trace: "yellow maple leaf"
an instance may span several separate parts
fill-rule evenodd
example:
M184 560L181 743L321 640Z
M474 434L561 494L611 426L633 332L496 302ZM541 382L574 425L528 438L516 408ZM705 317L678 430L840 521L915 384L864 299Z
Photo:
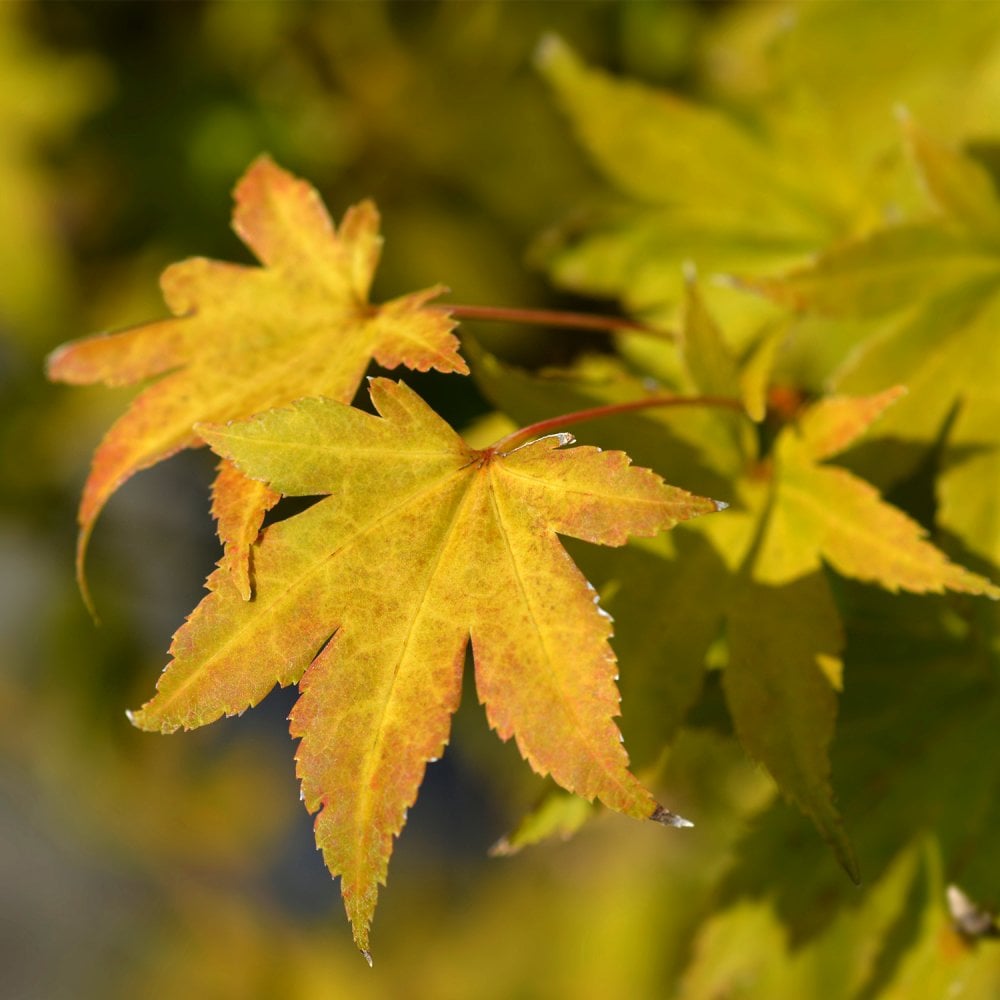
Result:
M129 477L180 450L202 443L193 428L198 421L222 421L251 415L307 395L324 395L347 403L353 397L372 358L388 369L402 364L413 369L468 373L452 331L454 323L444 311L425 308L428 301L445 290L440 286L404 296L376 307L367 300L380 252L379 214L368 200L349 209L337 231L316 191L265 157L255 160L235 189L234 230L264 265L253 268L196 257L170 266L160 279L164 298L174 318L63 345L49 357L48 377L75 384L122 385L161 375L141 393L109 431L96 451L79 510L78 572L94 521L113 492Z
M784 431L776 445L776 459L780 470L776 485L777 494L760 560L779 568L777 583L818 567L820 557L843 575L879 585L891 591L904 590L917 593L940 593L948 590L1000 598L1000 589L987 579L951 561L927 539L925 528L882 498L875 487L843 468L820 463L851 445L885 409L906 391L898 387L867 397L834 396L822 400L805 412L796 427Z
M165 731L194 727L257 704L275 684L301 683L301 695L291 717L305 805L318 813L316 836L330 870L338 875L358 946L366 953L379 882L384 884L393 837L400 832L429 760L441 755L459 698L466 647L471 635L478 696L501 739L513 738L530 766L577 794L632 816L688 825L659 805L631 773L614 717L619 707L610 619L598 608L596 594L559 543L557 532L608 545L622 545L629 535L649 535L722 505L665 484L654 472L632 466L624 453L587 447L562 450L573 439L567 434L546 436L510 450L473 450L407 386L376 378L370 392L381 418L329 400L310 399L231 425L198 427L213 449L284 495L334 494L304 512L265 530L256 551L254 600L245 602L223 569L208 579L210 592L173 640L173 660L159 679L157 695L131 718L141 728Z

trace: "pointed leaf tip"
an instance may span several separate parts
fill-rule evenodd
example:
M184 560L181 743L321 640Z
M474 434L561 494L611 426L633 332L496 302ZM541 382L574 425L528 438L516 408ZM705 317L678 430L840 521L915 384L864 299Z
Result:
M672 812L661 805L657 805L653 812L650 814L649 819L663 825L678 828L694 828L694 823Z
M728 502L717 500L712 500L713 503L717 512L720 512L729 508L730 504Z
M361 954L368 964L369 968L373 968L373 959L371 953L366 949L363 948L359 950Z

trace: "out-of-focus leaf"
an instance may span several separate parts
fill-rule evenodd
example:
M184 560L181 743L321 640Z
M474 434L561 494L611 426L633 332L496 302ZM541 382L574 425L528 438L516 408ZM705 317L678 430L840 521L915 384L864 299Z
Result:
M880 423L879 436L917 443L925 450L936 438L954 404L971 395L995 398L1000 380L1000 355L995 344L1000 286L1000 199L982 168L963 154L938 142L908 120L904 123L916 167L941 216L937 221L915 223L883 229L862 240L833 249L810 266L780 276L748 278L746 283L791 308L846 317L894 316L883 329L855 351L837 376L838 388L854 393L870 392L892 380L906 385L911 394ZM863 467L881 482L892 482L913 469L913 460L900 453L880 456Z
M579 830L596 811L593 804L560 788L552 788L542 799L537 806L524 816L513 831L499 840L490 850L491 855L497 857L514 855L524 848L555 837L566 840Z
M586 67L561 40L549 37L539 51L539 64L587 151L616 188L627 197L602 210L577 237L570 224L565 235L545 252L552 276L561 285L583 292L621 296L631 310L670 312L682 299L681 264L692 259L703 273L738 270L777 270L822 247L844 227L842 208L820 183L813 167L769 147L768 142L715 109Z
M789 308L846 318L870 317L899 311L922 299L960 287L966 287L974 294L986 283L1000 280L1000 257L991 248L970 244L966 237L937 225L916 223L880 230L861 241L836 247L823 255L814 263L780 276L740 279L744 286L756 290Z
M997 503L997 488L1000 484L1000 443L997 439L1000 422L1000 399L971 397L965 401L948 436L948 449L955 452L955 457L949 460L938 481L938 523L947 530L954 533L968 550L1000 568L1000 507Z
M931 199L946 219L970 233L994 244L1000 237L1000 205L994 183L983 166L951 147L933 138L906 113L902 122L904 134L918 173Z
M913 943L909 933L917 933L911 909L927 900L925 871L921 865L919 845L911 845L854 910L840 914L821 937L791 950L779 914L765 901L735 903L712 916L700 929L678 996L686 1000L703 1000L720 995L763 999L786 992L841 1000L874 999L899 960L898 947Z
M947 0L932 0L909 7L910 16L903 20L894 4L871 4L864 0L785 0L772 4L736 4L715 21L705 41L702 57L708 87L721 102L759 111L762 106L779 110L806 104L821 121L843 159L876 162L891 144L892 113L901 103L932 129L954 143L992 133L1000 109L1000 80L995 69L1000 61L1000 30L988 4L964 4L958 7Z
M62 54L45 46L30 28L31 7L23 4L5 4L0 7L0 220L0 336L41 351L71 315L74 286L64 233L66 211L59 178L49 163L53 147L62 149L82 119L106 99L110 85L106 68L95 56Z
M843 638L837 610L822 576L810 576L776 587L746 582L727 611L729 659L723 675L723 685L736 732L749 755L765 764L779 786L814 822L854 881L861 879L857 861L841 817L833 803L828 749L833 737Z

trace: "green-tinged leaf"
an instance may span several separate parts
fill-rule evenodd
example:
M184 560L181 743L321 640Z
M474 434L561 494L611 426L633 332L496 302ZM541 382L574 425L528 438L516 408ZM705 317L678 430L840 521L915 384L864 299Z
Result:
M1000 113L1000 84L996 72L1000 50L1000 28L990 3L955 4L947 0L931 0L907 6L908 16L901 18L899 5L856 0L793 2L735 5L714 21L706 41L704 65L712 91L725 105L782 110L802 104L805 95L813 113L821 116L843 159L878 161L893 143L893 111L902 104L936 133L954 142L991 133Z
M291 716L305 803L317 815L316 838L341 887L359 948L367 954L368 930L393 846L429 761L441 754L458 701L466 645L472 636L478 696L501 739L512 738L531 767L573 792L635 817L682 825L632 775L613 718L619 712L609 618L599 610L595 593L558 542L557 532L599 544L622 545L629 535L652 535L689 517L716 510L715 503L666 485L653 472L631 466L625 454L584 447L561 452L570 435L544 437L507 453L472 450L406 386L376 378L370 390L380 418L329 400L312 399L244 421L198 428L216 452L285 495L335 494L266 531L254 552L255 597L247 603L222 569L209 578L210 593L178 633L155 697L132 717L139 727L163 731L197 726L256 704L274 685L301 682L301 696Z
M671 742L701 693L708 649L719 634L730 585L726 566L703 531L681 531L646 542L634 542L617 552L594 548L580 554L580 564L602 595L602 604L615 620L616 632L613 644L620 664L623 712L622 727L633 763L639 769L654 764L667 744ZM715 522L731 519L735 512L729 511Z
M925 862L927 889L917 906L918 934L911 948L901 956L898 968L879 994L887 1000L904 1000L916 996L948 996L991 997L1000 992L1000 950L995 941L976 942L963 935L944 902L953 887L947 885L939 854L932 843L925 851Z
M939 505L937 520L941 527L957 536L968 551L988 561L1000 571L1000 505L997 500L1000 489L1000 398L985 399L974 397L965 401L950 431L944 469L937 482Z
M1000 201L997 196L997 191L988 173L981 165L952 147L938 141L923 129L908 114L903 117L903 131L917 170L930 198L946 218L959 225L971 234L993 242L1000 238Z
M740 394L747 412L751 419L756 422L762 421L766 413L767 391L775 365L777 352L787 334L786 330L780 328L763 334L753 346L739 373Z
M692 394L737 400L743 400L743 392L735 356L702 298L693 273L689 273L685 293L683 316L678 343L680 359ZM729 410L716 415L717 420L724 425L732 441L734 451L749 461L756 455L757 435L742 413Z
M1000 589L986 579L948 560L944 553L927 541L927 530L881 498L875 487L842 468L818 464L815 457L836 453L856 439L899 393L895 389L870 398L835 397L806 410L799 423L800 430L786 429L776 444L776 495L767 534L762 541L766 564L780 567L782 581L810 568L814 559L821 557L843 575L874 583L893 591L901 589L921 593L941 592L945 589L1000 598Z
M801 970L789 970L786 964L783 929L766 904L743 903L726 911L712 915L701 928L693 949L692 959L685 973L677 996L689 1000L731 996L754 997L776 996L789 989L806 994Z
M861 868L868 884L880 879L904 845L914 837L929 837L941 850L946 876L980 899L995 899L1000 893L1000 866L992 849L1000 794L1000 772L995 755L984 750L993 742L1000 710L991 669L968 640L956 636L946 603L941 598L880 595L869 588L851 586L839 588L848 634L846 681L831 758L841 811L849 823ZM786 810L772 809L748 835L722 895L726 900L745 895L771 897L797 944L819 932L841 907L854 908L858 895L824 863L819 849L803 842L796 817ZM772 872L779 865L785 874L777 883Z
M838 388L851 392L871 392L891 382L905 383L911 394L880 426L880 436L897 438L920 447L905 449L881 449L859 467L885 484L907 474L939 433L950 410L966 395L994 396L1000 383L1000 355L994 341L1000 286L1000 198L981 166L934 140L909 121L905 125L915 165L941 217L937 223L910 223L883 229L866 238L831 249L811 265L780 276L749 277L744 284L793 309L848 318L897 314L893 321L851 354L835 379Z
M536 807L524 816L513 831L499 840L490 850L490 855L495 857L510 856L519 852L524 848L554 838L566 840L573 836L596 812L593 804L560 788L552 788L543 797Z
M587 152L620 195L580 223L572 220L539 248L555 282L578 291L622 297L630 309L643 313L654 311L669 316L682 299L681 265L691 259L706 276L721 271L770 271L789 266L828 243L844 226L842 205L815 178L829 160L825 156L808 165L771 148L768 136L759 136L718 110L587 67L559 39L547 38L539 51L538 64ZM739 311L757 317L760 310L745 301Z
M792 170L776 165L765 145L720 112L629 80L616 79L599 70L589 69L560 39L549 35L540 47L537 62L589 153L617 186L641 202L652 205L695 205L707 220L778 242L813 238L828 220L828 212L814 188ZM764 219L771 220L780 235L769 234Z
M796 519L795 536L803 548L813 546L831 566L843 575L878 584L891 591L902 589L920 593L937 593L948 589L1000 599L1000 589L988 580L949 561L942 552L926 540L927 531L901 511L885 502L874 487L843 469L817 466L785 460L780 486L782 506Z
M854 851L833 800L828 752L833 735L837 708L835 686L839 686L839 658L843 642L839 618L823 576L814 574L776 588L746 581L728 611L727 630L730 654L722 679L727 702L739 740L750 755L766 766L780 787L817 826L854 882L861 877Z
M681 356L694 390L706 395L735 397L741 394L736 360L714 319L707 309L698 290L695 280L692 275L686 286L684 313L679 344Z
M682 1000L704 1000L709 997L736 996L759 1000L781 995L821 996L828 1000L873 1000L898 963L900 946L905 947L918 932L919 915L912 911L928 898L918 844L904 850L892 868L850 911L842 914L819 937L804 945L790 946L782 915L767 901L738 901L714 913L699 931L678 997Z
M794 310L852 319L871 317L905 310L929 297L963 287L973 292L986 281L995 284L1000 281L1000 255L941 225L914 223L882 229L861 240L837 246L818 257L814 263L777 276L739 276L739 284Z
M893 324L859 350L837 379L837 390L850 393L872 393L895 381L906 385L909 392L878 421L877 437L890 441L897 440L915 446L904 450L882 449L854 465L868 477L880 483L890 483L909 473L941 432L955 404L970 396L994 398L1000 385L1000 352L996 348L996 331L1000 326L1000 298L985 287L961 289L933 302L913 318Z

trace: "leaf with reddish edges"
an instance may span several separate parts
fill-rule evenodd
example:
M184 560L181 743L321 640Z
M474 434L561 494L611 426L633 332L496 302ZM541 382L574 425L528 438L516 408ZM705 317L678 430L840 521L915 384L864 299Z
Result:
M233 228L264 266L249 267L196 258L170 266L160 279L165 301L174 318L64 345L49 357L48 372L51 379L72 383L128 384L157 375L162 377L143 390L98 446L81 501L78 573L94 521L112 493L134 473L200 441L192 426L199 421L223 421L247 416L313 394L350 402L372 358L384 366L467 373L446 312L426 308L426 303L445 289L438 287L397 298L380 306L369 305L368 294L381 249L378 212L370 201L349 208L338 231L315 190L263 156L255 161L236 187Z
M254 552L255 597L246 603L223 569L209 577L210 593L175 637L172 662L160 677L157 694L132 720L144 729L168 731L198 726L256 704L274 685L301 682L301 696L291 715L306 806L317 812L316 836L331 872L338 874L357 943L365 953L379 884L384 883L392 844L416 795L427 762L442 753L458 701L466 645L472 636L478 696L501 739L514 738L524 759L568 790L627 814L680 826L685 823L661 807L631 773L614 718L619 705L610 621L597 606L596 595L556 538L557 532L604 545L622 545L630 535L650 535L719 505L670 486L620 453L584 447L563 451L570 435L547 436L508 452L473 450L406 386L377 378L370 389L380 418L326 399L306 399L239 423L198 427L208 444L246 473L285 495L334 494L296 516L266 529Z
M817 461L832 457L845 450L866 432L873 422L880 417L885 410L906 393L906 387L896 386L882 392L868 397L831 396L821 400L803 413L797 424L796 431L799 438L812 458Z

